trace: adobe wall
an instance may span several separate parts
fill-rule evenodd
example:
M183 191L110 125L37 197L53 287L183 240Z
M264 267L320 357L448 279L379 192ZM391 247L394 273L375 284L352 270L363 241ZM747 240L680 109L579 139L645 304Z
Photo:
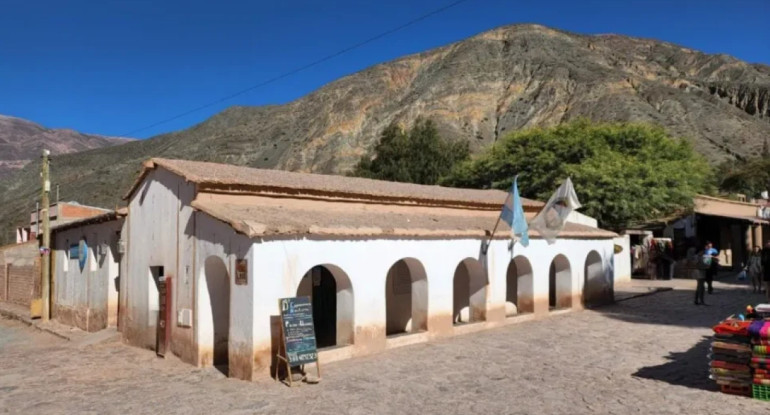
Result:
M33 298L40 298L41 294L40 278L41 274L40 268L41 264L38 241L34 240L26 243L7 245L0 248L0 301L5 301L19 305L28 306Z
M592 271L591 283L600 285L589 289L610 295L613 282L613 240L559 240L551 246L543 240L532 240L529 247L515 246L513 254L508 249L508 240L495 240L486 255L481 255L481 241L468 239L448 240L325 240L296 239L255 243L253 257L253 324L255 372L267 373L269 366L264 364L278 343L277 333L271 325L278 314L277 298L296 296L301 281L306 272L315 266L328 264L335 272L339 287L347 279L351 284L352 308L349 313L341 316L338 310L338 319L351 318L352 344L321 352L321 359L326 362L349 357L374 353L391 347L489 328L521 319L521 315L506 319L506 294L508 267L512 257L522 256L531 267L533 277L528 282L532 292L522 301L530 301L534 311L528 318L549 315L549 271L552 260L561 253L568 263L567 279L557 284L568 289L560 293L559 304L570 304L573 309L582 308L586 259L592 250L600 259L600 269ZM386 277L391 266L403 258L414 258L422 265L427 276L427 332L390 338L386 336ZM454 277L457 266L467 258L478 261L488 274L488 282L480 284L470 281L468 315L475 315L480 322L453 326L454 308ZM473 304L480 299L481 311L473 311Z
M118 249L119 238L124 222L123 218L112 221L72 228L53 233L53 245L52 259L53 265L53 295L52 316L60 322L80 328L87 331L97 331L117 324L118 290L120 271L119 267L120 255ZM81 269L77 255L71 258L69 254L70 247L78 246L81 240L85 240L87 247L87 260Z
M189 363L197 364L197 352L194 346L194 334L191 326L178 324L177 309L192 309L194 300L193 289L195 271L194 260L194 242L195 220L190 204L195 193L195 185L163 169L158 169L149 173L141 185L129 200L124 239L126 245L125 264L126 279L121 278L120 315L120 326L124 341L133 345L155 350L159 304L156 278L151 273L151 267L163 267L165 277L171 280L172 288L170 332L169 351Z
M250 275L253 262L252 251L252 240L233 231L231 227L199 211L195 214L196 226L195 269L192 279L195 295L194 321L193 327L197 349L197 365L202 366L211 366L214 361L215 347L214 324L226 326L227 330L219 330L220 340L227 342L228 376L251 381L255 362L253 357L260 354L254 350L253 337L253 304L255 285ZM236 284L236 263L238 259L246 260L248 265L246 284ZM218 271L217 267L225 268Z

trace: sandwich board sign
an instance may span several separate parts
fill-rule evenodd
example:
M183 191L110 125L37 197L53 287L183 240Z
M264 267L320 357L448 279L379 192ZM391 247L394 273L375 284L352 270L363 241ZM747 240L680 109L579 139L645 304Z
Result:
M282 345L277 358L285 362L290 385L292 385L291 367L303 366L310 363L316 363L319 380L320 378L320 365L318 361L318 355L314 327L312 305L310 298L306 296L279 299L279 306L281 319ZM276 380L277 378L278 365L276 365Z

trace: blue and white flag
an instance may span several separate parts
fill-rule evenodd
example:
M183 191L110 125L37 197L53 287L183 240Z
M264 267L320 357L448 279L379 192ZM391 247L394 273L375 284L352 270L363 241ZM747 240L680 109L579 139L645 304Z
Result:
M503 206L501 214L501 219L507 223L511 227L512 239L514 244L518 239L525 248L529 243L528 231L528 227L524 213L523 207L519 193L517 183L517 177L515 177L512 186L511 193Z
M581 205L578 199L572 183L569 176L550 198L542 210L530 223L531 227L538 232L550 245L555 242L558 235L565 226L567 221L567 218L573 210L579 209Z

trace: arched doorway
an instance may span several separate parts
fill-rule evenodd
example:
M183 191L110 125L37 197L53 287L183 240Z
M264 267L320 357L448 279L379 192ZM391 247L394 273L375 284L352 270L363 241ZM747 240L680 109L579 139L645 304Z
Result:
M508 317L520 314L534 312L534 298L533 273L531 265L529 261L526 257L519 255L511 260L507 270L505 315Z
M610 293L610 284L606 279L601 255L595 251L591 251L586 258L584 272L583 302L586 306L602 304L608 301L607 295Z
M457 267L454 274L453 291L453 324L459 324L486 320L486 308L487 282L486 274L481 264L478 260L471 258L465 258Z
M410 332L427 331L428 303L428 282L424 268L418 260L413 258L405 258L398 261L389 269L386 279L386 336Z
M200 345L206 352L210 351L212 358L212 364L227 375L230 311L230 279L225 262L219 256L210 256L205 260L204 267L199 286L200 294L198 302L199 312L198 328L200 335Z
M563 255L559 254L553 260L550 266L549 277L549 304L550 308L555 309L568 308L572 306L572 276L570 264L567 258Z
M297 290L297 296L310 296L313 308L313 315L317 346L320 348L352 344L354 335L353 292L351 283L345 272L333 265L326 264L313 267L303 277Z

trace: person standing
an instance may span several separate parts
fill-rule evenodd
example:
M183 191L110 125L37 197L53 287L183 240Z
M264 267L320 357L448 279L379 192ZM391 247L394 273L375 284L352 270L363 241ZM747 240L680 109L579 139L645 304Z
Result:
M762 265L762 252L760 246L755 246L750 254L747 262L746 271L749 275L751 281L753 292L757 293L762 291L763 274L762 273L763 266Z
M709 241L707 241L705 247L704 251L704 255L711 257L710 265L706 271L705 280L708 287L708 293L713 295L713 281L717 273L718 269L718 250L712 246L714 245Z
M688 267L691 273L691 277L696 278L696 288L694 305L705 305L705 300L704 296L705 292L705 274L708 266L703 262L707 260L703 252L697 252L697 249L693 246L688 249L687 254Z

